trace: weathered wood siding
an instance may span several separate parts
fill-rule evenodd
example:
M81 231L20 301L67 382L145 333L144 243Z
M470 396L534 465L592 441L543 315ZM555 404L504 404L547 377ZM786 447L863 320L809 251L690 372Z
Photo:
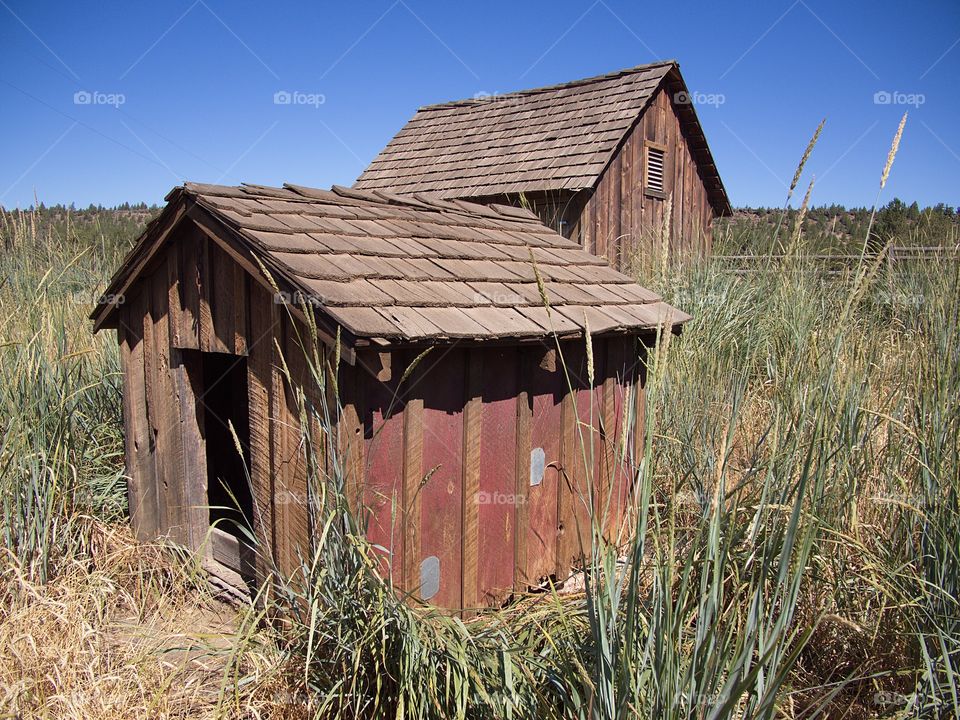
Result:
M596 339L592 386L582 340L563 343L562 352L539 345L459 349L426 358L398 384L415 354L402 349L388 353L386 382L366 369L354 369L363 382L364 408L344 407L344 417L354 413L364 419L363 512L368 537L382 552L381 566L398 586L437 605L456 609L492 606L549 578L564 579L590 545L591 497L607 537L617 537L633 480L633 453L640 430L635 424L642 394L642 346L636 338Z
M713 210L677 114L669 88L662 88L658 92L601 177L593 193L585 203L580 220L581 244L596 255L606 256L613 267L628 271L638 263L660 263L666 207L669 202L668 246L671 259L687 255L704 255L711 251ZM648 141L666 147L664 166L664 198L647 194L644 184L645 145Z
M699 170L672 99L678 87L667 85L658 91L634 128L630 131L593 190L542 192L472 198L477 202L510 204L529 208L548 226L568 238L577 239L586 250L607 258L612 266L628 273L641 267L659 266L666 246L667 263L689 255L702 256L711 252L714 210ZM663 194L650 194L645 186L645 149L648 142L665 149ZM669 223L664 222L669 203Z
M272 542L273 463L271 423L264 423L266 407L275 382L270 376L275 317L271 294L262 288L221 248L196 227L186 223L157 254L140 279L131 287L119 312L119 334L124 382L124 410L131 519L138 538L166 536L177 543L195 550L204 544L209 530L205 448L203 438L203 407L196 390L203 385L197 350L251 356L248 371L249 402L252 422L265 428L265 432L251 432L251 471L255 499L269 522L257 529L268 548ZM258 311L254 322L250 320L250 307ZM256 343L247 342L254 332L260 341ZM251 289L257 302L251 304Z
M633 466L622 445L635 446L638 430L631 425L642 404L641 345L636 338L615 337L594 339L592 380L583 341L565 341L560 350L535 343L515 346L438 348L407 372L419 349L362 350L353 366L341 361L337 371L338 398L323 394L304 352L323 363L330 348L312 341L306 325L290 308L276 303L274 292L243 266L229 247L190 223L176 232L129 293L119 317L131 521L139 538L166 537L193 550L204 546L208 530L205 453L198 349L246 357L250 432L249 467L254 505L254 532L268 559L257 561L256 572L264 578L274 563L282 573L295 574L310 547L312 486L337 473L381 558L380 569L396 586L449 609L491 606L550 577L563 579L590 543L590 497L610 536L615 537L633 480Z

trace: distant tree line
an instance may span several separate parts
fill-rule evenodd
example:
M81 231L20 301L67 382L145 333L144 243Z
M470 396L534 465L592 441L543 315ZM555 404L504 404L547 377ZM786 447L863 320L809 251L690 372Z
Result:
M888 244L903 246L955 246L960 240L960 208L943 203L921 208L917 202L908 204L897 197L877 210L867 247L875 252ZM799 210L790 208L785 212L779 208L737 208L731 217L720 220L717 225L716 244L720 252L770 252L791 242ZM863 207L848 208L835 204L808 208L803 223L803 247L811 252L844 254L862 250L870 221L871 209ZM774 232L779 225L779 238L774 238Z
M87 242L112 243L120 246L131 245L148 221L158 214L159 206L142 203L125 203L110 208L93 204L78 210L74 204L40 205L23 210L0 209L0 239L10 242L12 226L17 222L35 228L36 232L50 240L75 243L81 247ZM889 243L902 246L956 246L960 240L960 209L943 203L922 208L915 202L908 204L896 197L877 211L868 247L876 251ZM718 221L714 247L721 253L744 253L775 252L792 241L798 210L760 207L741 207L732 216ZM834 204L808 208L803 223L803 247L810 252L845 254L862 251L872 210L864 207L849 208ZM773 236L779 226L778 238Z
M44 243L53 246L83 248L93 245L121 248L129 248L141 233L148 222L160 212L156 205L124 203L110 208L92 204L82 209L77 209L74 204L67 205L59 204L49 206L41 203L24 210L0 208L0 247L8 249L16 242Z

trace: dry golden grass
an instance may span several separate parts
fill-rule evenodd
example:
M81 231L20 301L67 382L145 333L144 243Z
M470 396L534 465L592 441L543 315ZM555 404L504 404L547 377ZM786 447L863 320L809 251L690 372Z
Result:
M791 629L811 631L796 661L770 661L763 685L782 669L770 707L750 706L758 685L743 684L735 703L715 717L804 718L820 703L830 718L894 717L915 693L919 718L954 708L958 651L937 649L958 636L956 552L960 513L942 497L955 486L957 449L957 269L923 265L885 278L881 254L827 278L798 261L741 278L720 262L660 265L665 232L652 231L635 262L667 299L695 316L678 342L667 334L653 356L647 410L650 441L637 487L651 494L637 509L649 523L632 568L598 542L590 581L559 601L546 592L466 627L457 618L416 612L369 582L365 555L343 552L343 536L317 549L317 564L307 600L291 585L292 602L310 610L275 633L254 610L220 604L197 580L196 560L174 560L160 544L137 545L123 525L122 456L115 347L88 336L84 307L70 299L75 287L92 287L113 261L83 256L71 266L56 242L38 243L33 215L17 218L20 251L0 258L9 283L0 287L2 374L0 468L6 543L0 562L0 716L88 718L139 717L313 717L323 700L367 718L403 699L406 718L503 717L508 696L515 717L707 717L721 687L760 656L741 653L739 641L763 623L762 636L787 654L799 637L775 632L780 612L789 605ZM637 570L631 588L620 587L628 568ZM638 612L624 610L623 596L637 601ZM792 506L799 521L786 542ZM896 153L901 123L884 174ZM817 482L798 485L802 472ZM800 248L800 222L791 235ZM629 634L633 647L614 643ZM545 305L546 288L534 268ZM481 703L479 687L493 695Z
M96 526L94 533L97 543L88 560L72 560L46 585L32 584L13 563L5 563L0 598L0 714L26 718L143 718L298 717L303 711L286 683L278 681L279 654L267 652L266 631L242 628L245 611L217 600L159 545L138 545L125 527ZM238 674L252 680L240 693L228 691ZM239 646L246 648L242 656L235 654Z

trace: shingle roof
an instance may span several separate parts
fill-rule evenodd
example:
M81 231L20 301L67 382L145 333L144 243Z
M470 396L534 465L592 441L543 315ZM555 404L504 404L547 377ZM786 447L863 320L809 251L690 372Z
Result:
M668 75L673 90L686 90L676 62L666 61L554 86L422 107L359 177L354 187L369 190L382 189L397 193L430 192L446 198L486 197L525 192L592 189L617 149ZM692 106L686 105L677 108L697 143L695 157L710 180L711 201L719 215L729 211L729 203Z
M551 334L580 334L587 325L592 333L633 332L681 324L690 318L599 259L541 224L530 212L513 207L441 200L429 195L398 196L338 187L326 191L287 184L282 188L247 185L232 187L188 183L168 194L168 212L182 201L192 201L211 214L261 258L267 267L309 298L309 302L355 338L383 338L388 340L534 338ZM540 295L531 254L543 281L551 307L549 317ZM111 285L116 286L125 272L121 269Z

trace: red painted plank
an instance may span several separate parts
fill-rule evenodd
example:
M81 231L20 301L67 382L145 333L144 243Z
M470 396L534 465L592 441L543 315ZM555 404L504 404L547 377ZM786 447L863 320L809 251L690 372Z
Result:
M589 404L589 418L583 421L591 423L593 428L592 435L594 442L592 462L592 476L591 481L594 504L592 509L594 522L602 526L604 519L602 515L604 498L609 484L605 449L604 418L604 386L606 362L606 341L594 340L592 350L594 367L592 388L589 393L591 397Z
M559 580L565 579L572 568L582 565L583 557L590 554L591 513L590 493L595 474L595 457L600 448L597 410L587 378L585 344L580 340L564 343L563 356L572 389L564 404L562 462L565 474L558 499L559 535L556 573Z
M529 583L536 583L555 573L558 530L558 490L560 482L559 470L561 445L561 403L565 380L559 367L555 349L546 350L541 347L524 351L539 354L540 362L534 366L531 376L527 379L532 398L531 447L531 466L543 465L542 478L539 483L529 485L527 508L527 578ZM529 478L530 484L538 478ZM540 453L542 458L534 459Z
M630 379L633 369L633 362L627 350L627 341L621 338L614 338L607 341L608 355L605 371L613 392L607 401L612 404L608 411L612 420L612 427L607 429L606 444L610 459L610 495L608 501L607 538L614 542L621 542L620 531L626 508L631 481L631 466L627 455L629 448L627 442L630 418L625 415L626 396L630 391Z
M461 607L462 573L461 556L462 534L462 478L463 407L465 391L465 353L456 349L444 355L443 359L427 370L421 382L413 391L423 395L423 431L422 484L420 488L420 557L416 567L421 572L413 584L421 588L420 596L431 603L446 608ZM425 585L438 575L436 591ZM438 574L431 567L439 563Z
M399 587L402 583L403 553L402 530L403 478L403 464L399 460L403 454L403 403L394 399L395 378L389 383L382 382L361 370L367 401L367 410L363 419L366 466L363 499L367 536L370 542L382 548L379 552L383 576Z
M478 541L478 583L481 602L486 605L497 605L511 594L514 580L514 562L517 503L526 500L515 493L517 413L516 395L519 353L514 349L491 349L484 351L480 467Z
M643 383L642 379L644 356L643 346L635 339L624 339L625 351L625 367L622 396L622 412L627 424L624 434L626 446L621 469L621 478L622 486L619 491L622 505L622 513L621 522L626 524L619 529L623 540L627 540L633 528L634 516L629 512L633 498L633 492L641 458L643 453L642 440Z

